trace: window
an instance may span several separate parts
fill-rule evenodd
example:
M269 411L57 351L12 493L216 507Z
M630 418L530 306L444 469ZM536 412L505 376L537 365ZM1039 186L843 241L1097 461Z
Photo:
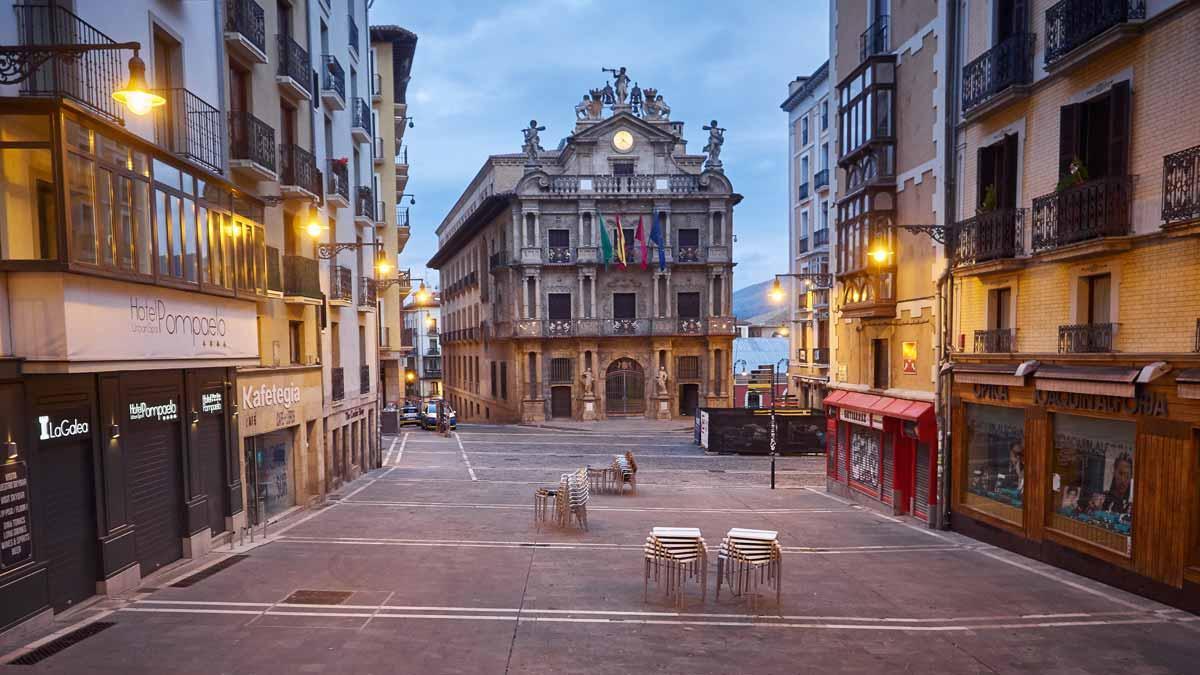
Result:
M821 170L826 171L829 169L829 145L827 142L822 144L820 155L820 162Z
M809 159L807 155L801 158L801 163L800 184L807 184L810 182L809 167Z
M1127 175L1128 154L1130 130L1130 86L1128 80L1114 84L1108 92L1083 102L1061 107L1060 113L1059 173L1064 179L1070 172L1072 162L1078 160L1086 170L1089 179L1123 176Z
M677 378L682 379L700 379L700 356L679 356L677 362Z
M801 145L806 146L809 142L809 118L806 113L801 120Z
M880 61L868 65L851 77L846 84L839 89L840 103L839 109L841 132L839 136L840 156L845 156L876 139L891 139L894 135L894 84L896 63L888 61ZM893 159L890 148L882 159L886 164L877 168L878 175L890 175L894 172Z
M809 232L809 214L807 209L801 211L801 222L800 237L807 239ZM802 253L807 250L807 241L805 241L805 246L798 252Z
M1012 329L1011 304L1011 288L1006 288L989 289L988 294L988 329Z
M339 322L334 321L330 323L331 361L331 366L335 368L341 367L340 350L340 331Z
M57 195L51 149L48 117L29 115L0 115L0 260L57 260L59 256ZM21 143L24 147L11 147L8 143Z
M497 378L497 365L495 361L490 361L490 394L492 398L496 398L498 385Z
M566 229L548 229L549 246L553 248L566 248L570 246L570 231Z
M970 507L1019 526L1023 524L1023 507L1025 472L1024 451L1024 413L1022 409L970 404L966 406L967 481L962 501Z
M613 293L613 319L636 319L636 295L633 293Z
M827 229L829 224L829 205L828 201L822 200L820 203L820 222L822 230Z
M303 363L303 322L299 321L289 321L289 362L294 365L299 365Z
M1131 554L1135 441L1136 425L1132 422L1055 413L1053 417L1053 456L1048 527L1126 556Z
M692 319L699 319L701 316L701 300L699 292L681 292L677 294L677 313L679 318Z
M821 130L823 131L828 128L828 100L821 100Z
M573 359L568 358L555 358L551 359L551 372L550 377L551 383L562 383L569 384L573 382Z
M548 314L547 318L552 321L557 320L568 320L572 318L572 298L570 293L550 293L548 296Z
M1082 277L1079 281L1079 293L1077 311L1079 323L1086 324L1107 324L1111 322L1111 274L1106 274Z
M873 339L871 344L872 346L873 382L872 386L876 389L887 389L889 386L889 348L887 339Z
M634 175L634 162L628 161L617 161L612 163L612 173L616 176L629 176Z
M506 361L500 363L500 394L502 399L508 400L508 364Z
M1018 138L1016 134L1009 134L995 144L977 149L977 198L979 210L1015 209L1017 204Z
M678 231L678 243L680 247L699 247L699 229L693 228L685 228Z

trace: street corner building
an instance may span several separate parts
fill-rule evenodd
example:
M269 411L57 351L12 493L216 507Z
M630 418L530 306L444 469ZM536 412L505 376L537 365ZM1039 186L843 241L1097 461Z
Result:
M319 500L343 482L380 464L377 428L379 402L377 268L370 253L394 222L374 198L369 95L372 70L365 2L334 12L323 3L259 3L254 0L188 3L131 0L117 3L11 4L0 9L15 20L0 21L0 50L20 66L3 71L0 87L0 633L21 626L40 626L93 596L122 594L181 559L201 556L245 529ZM398 255L395 235L381 254Z
M534 120L525 128L523 153L491 155L438 228L439 250L429 262L442 278L443 366L445 393L461 420L529 422L557 418L586 420L630 416L664 419L693 414L697 406L728 407L731 403L731 351L735 328L731 314L733 207L741 200L723 171L720 154L725 132L715 120L702 126L707 139L703 154L687 154L683 123L672 119L662 93L637 87L622 68L609 70L614 80L589 91L575 108L577 124L553 152L540 146L541 127Z

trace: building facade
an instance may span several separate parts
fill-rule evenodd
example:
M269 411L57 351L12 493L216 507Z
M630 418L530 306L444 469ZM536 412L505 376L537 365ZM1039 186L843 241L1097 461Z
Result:
M945 260L941 246L925 232L904 230L901 226L943 226L947 146L943 135L947 49L946 3L874 0L869 3L846 1L831 2L831 71L838 121L833 270L830 391L824 401L828 416L828 485L831 490L878 505L891 511L930 520L936 515L939 440L934 410L939 377L939 294L944 285Z
M833 142L836 137L836 99L830 96L828 60L809 76L797 78L789 84L788 98L780 106L788 114L789 136L789 272L796 274L828 274L834 186L837 172L833 170ZM783 287L787 289L790 350L790 389L804 408L820 408L826 393L830 363L830 345L829 287L792 276Z
M402 144L405 131L412 123L408 115L406 96L417 39L413 33L398 26L371 26L370 33L372 60L374 67L371 114L374 133L372 152L374 167L374 189L380 204L381 240L384 254L397 270L390 282L379 290L379 310L380 400L385 405L397 404L406 398L403 361L412 344L404 341L405 327L403 304L412 289L411 270L399 268L399 257L410 237L410 209L402 203L409 176L408 148Z
M952 527L975 537L1195 611L1200 605L1200 513L1198 450L1200 446L1200 264L1200 128L1188 112L1198 105L1200 2L1087 2L1101 11L1082 12L1078 2L995 2L973 3L962 19L961 124L956 246L954 250L953 396L950 410Z
M439 250L429 263L441 276L445 394L461 420L534 421L552 418L594 419L622 416L670 417L692 413L697 406L728 407L732 393L729 370L734 325L731 312L733 206L740 200L723 172L719 157L724 132L715 121L704 128L711 135L704 155L687 154L682 123L669 120L669 108L655 90L633 88L622 68L605 89L596 88L576 107L577 125L556 151L542 151L536 121L525 132L525 153L491 156L438 228ZM644 235L660 233L643 266L641 245L634 245L639 225ZM604 263L606 249L627 262Z
M440 299L435 292L429 302L418 303L415 298L411 298L406 305L404 315L405 344L412 345L405 360L405 400L421 400L443 398L443 353L441 345L441 316Z

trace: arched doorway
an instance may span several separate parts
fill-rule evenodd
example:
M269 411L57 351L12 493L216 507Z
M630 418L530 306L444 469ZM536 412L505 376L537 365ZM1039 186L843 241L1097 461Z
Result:
M606 414L610 416L617 415L641 415L645 413L645 393L643 367L636 361L628 357L618 359L610 364L606 373Z

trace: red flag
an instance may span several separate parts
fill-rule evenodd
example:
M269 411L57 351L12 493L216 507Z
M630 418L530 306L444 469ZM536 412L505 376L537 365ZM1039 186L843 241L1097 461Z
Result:
M647 269L648 263L648 249L645 231L643 225L643 217L639 215L639 219L635 235L635 240L639 242L641 247L641 267L643 271Z

